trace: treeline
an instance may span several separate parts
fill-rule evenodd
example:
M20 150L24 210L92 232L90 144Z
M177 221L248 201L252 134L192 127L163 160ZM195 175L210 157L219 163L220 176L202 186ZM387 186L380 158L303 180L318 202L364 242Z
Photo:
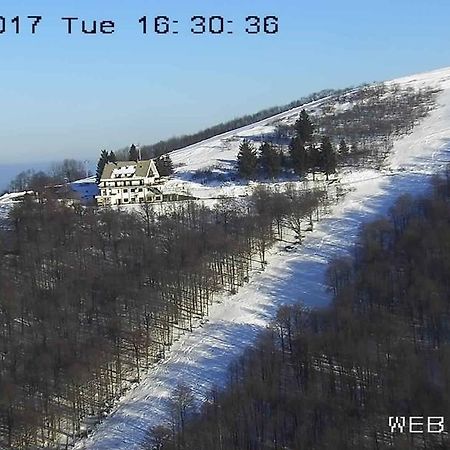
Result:
M267 249L289 229L301 238L305 228L310 228L325 206L325 193L318 191L302 191L290 186L285 192L273 192L259 187L248 201L232 203L223 200L212 210L192 201L179 206L167 206L166 212L157 214L148 203L133 213L65 206L58 202L43 198L37 203L29 198L12 210L7 229L0 232L0 447L30 450L63 443L68 446L72 438L82 436L88 422L100 420L131 382L139 381L145 369L163 356L177 334L191 329L195 320L206 314L216 292L223 290L234 292L247 280L253 266L264 267Z
M61 162L52 164L49 170L45 170L36 171L31 169L21 172L10 182L8 190L12 192L21 192L30 190L37 192L41 192L47 187L74 181L84 178L91 175L83 162L72 159L66 159Z
M319 135L331 136L336 144L343 139L347 142L347 152L343 154L337 153L343 165L362 165L379 166L388 154L392 147L395 139L403 135L411 133L413 129L436 105L436 97L440 90L433 88L425 88L415 89L398 85L381 84L364 87L359 90L339 96L335 104L329 104L317 118L316 124Z
M416 90L397 86L376 85L362 88L356 92L351 92L335 97L323 106L321 112L310 115L303 109L293 125L277 124L274 134L263 136L264 140L258 147L248 139L241 143L237 159L237 171L240 178L252 179L288 177L293 175L303 178L310 174L314 180L317 173L323 173L327 180L339 167L364 165L372 167L379 167L393 146L394 139L410 132L435 106L437 91L429 88ZM280 139L290 144L279 144ZM208 173L203 173L203 178L208 178ZM210 172L209 177L214 177Z
M258 176L266 176L273 179L292 171L298 176L303 177L311 172L315 181L316 172L323 172L328 180L330 175L336 171L338 157L329 136L324 136L320 144L316 144L314 137L315 127L306 110L302 110L299 117L294 126L294 135L289 146L288 156L275 145L269 142L262 143L257 151L253 144L246 139L241 143L237 157L238 172L241 178L252 179ZM348 154L348 148L346 142L343 138L340 143L339 149L342 154Z
M341 95L350 89L340 90L335 90L327 89L310 95L299 100L295 101L283 106L274 107L263 110L254 114L243 116L224 123L219 124L193 134L170 138L152 145L146 145L142 147L142 152L143 158L154 158L167 153L202 141L215 136L253 123L311 102L331 95ZM126 155L127 149L121 151Z
M450 308L450 172L434 180L433 193L423 198L400 197L388 216L363 227L354 256L340 259L330 264L327 277L335 299L329 309L308 311L299 306L281 308L272 325L229 371L226 389L212 391L198 413L189 387L180 385L172 398L172 423L168 426L159 426L149 432L148 449L179 450L345 449L449 449L448 421L450 416L450 335L449 330ZM391 432L389 417L406 417L405 433ZM436 425L428 432L428 417L445 417L445 433L436 433L441 427ZM408 433L410 416L420 416L414 420L425 424L413 427L423 433Z

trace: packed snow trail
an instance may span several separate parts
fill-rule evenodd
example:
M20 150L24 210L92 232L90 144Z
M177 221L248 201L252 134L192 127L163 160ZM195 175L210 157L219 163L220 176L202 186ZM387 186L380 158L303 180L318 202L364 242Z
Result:
M361 225L387 212L398 196L406 193L419 194L428 189L431 175L443 169L450 160L450 68L396 81L407 86L436 85L444 89L438 99L439 106L412 133L396 142L390 160L392 171L377 172L372 170L363 170L343 175L342 184L351 186L352 190L330 212L305 239L302 245L287 253L282 248L274 249L268 259L269 263L265 271L253 275L249 283L233 296L222 295L212 307L206 322L174 343L165 360L156 365L136 388L129 392L114 411L89 438L77 444L76 449L97 450L142 450L142 443L151 427L166 423L170 415L168 398L179 382L191 387L199 400L203 399L213 386L223 386L226 381L228 367L273 319L280 305L301 302L310 307L319 307L329 304L330 295L324 283L324 276L329 262L337 256L348 254L356 241Z

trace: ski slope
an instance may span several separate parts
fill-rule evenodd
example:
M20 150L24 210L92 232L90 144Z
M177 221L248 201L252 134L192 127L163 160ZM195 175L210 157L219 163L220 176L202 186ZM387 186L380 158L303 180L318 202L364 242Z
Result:
M396 141L386 169L382 171L364 170L342 174L341 184L349 188L349 192L316 227L314 232L308 234L302 245L289 252L280 247L274 248L269 256L266 270L252 275L249 283L234 295L222 295L211 308L207 321L190 333L184 335L172 347L166 359L155 366L138 386L127 394L113 412L90 437L77 443L76 448L90 450L142 450L142 443L150 427L166 423L169 418L169 396L179 382L192 388L198 400L203 400L212 386L223 386L226 379L228 365L245 350L271 321L280 305L301 302L310 307L319 307L329 304L330 296L324 283L324 276L328 263L334 258L350 252L361 225L386 212L398 196L405 193L420 194L428 188L430 177L450 163L450 68L401 79L394 82L415 87L434 86L444 89L438 99L439 105L412 133ZM190 168L211 160L220 140L233 138L232 133L178 151L174 160L179 161L189 157ZM239 130L239 135L270 123L270 118L267 122ZM203 158L202 151L210 152L208 157Z

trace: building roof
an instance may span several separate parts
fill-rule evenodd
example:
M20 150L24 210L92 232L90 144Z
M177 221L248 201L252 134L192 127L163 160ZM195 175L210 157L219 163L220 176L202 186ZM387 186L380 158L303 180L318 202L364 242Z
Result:
M143 160L139 161L118 161L114 163L111 162L106 164L103 171L101 179L128 179L138 177L138 178L153 177L159 178L159 174L155 164L154 164L153 160Z
M96 184L96 175L74 181L67 184L73 185L84 184Z

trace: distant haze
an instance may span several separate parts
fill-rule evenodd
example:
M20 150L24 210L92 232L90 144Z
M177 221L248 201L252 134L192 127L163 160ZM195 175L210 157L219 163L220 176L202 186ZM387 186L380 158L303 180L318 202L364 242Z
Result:
M378 0L361 4L360 0L275 1L271 0L221 2L208 0L132 0L70 1L39 0L32 1L1 0L1 15L8 19L9 28L0 39L1 68L0 73L2 116L0 123L0 164L20 164L24 161L48 161L72 158L81 160L97 158L102 149L117 150L133 143L148 144L173 136L197 131L208 126L268 107L288 103L312 92L327 88L341 88L366 82L388 79L450 65L450 1ZM117 32L111 35L82 35L79 27L69 36L60 18L68 15L88 19L113 19L117 24ZM191 34L190 18L197 13L206 16L219 15L233 22L233 35ZM146 13L149 17L161 14L179 20L179 35L163 35L143 34L138 19ZM248 15L279 17L279 34L247 34L245 20ZM25 17L31 14L42 14L43 20L35 36L26 27L17 36L11 30L10 19L16 16ZM1 171L11 173L11 168Z
M29 163L7 164L0 164L0 193L6 190L11 180L19 173L30 169L36 171L46 171L51 169L53 162L27 162ZM92 159L88 161L86 161L86 169L92 172L95 170L95 163Z

